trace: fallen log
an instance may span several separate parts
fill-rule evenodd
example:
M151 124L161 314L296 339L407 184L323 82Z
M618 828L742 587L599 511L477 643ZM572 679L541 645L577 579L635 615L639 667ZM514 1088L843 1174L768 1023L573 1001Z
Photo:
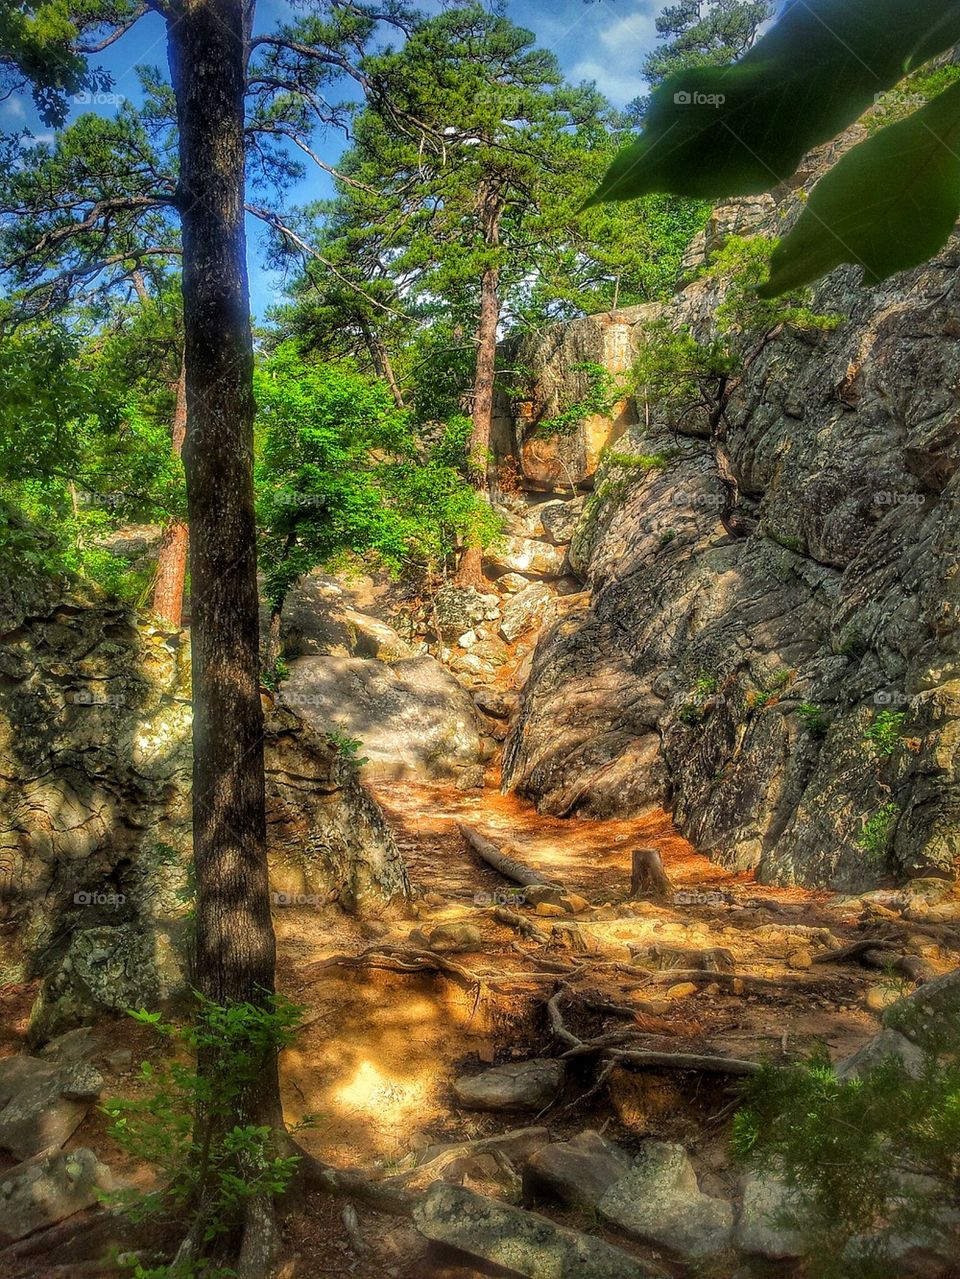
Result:
M523 886L542 886L562 890L562 886L504 852L489 840L470 827L458 822L458 830L469 847L484 861L505 877Z

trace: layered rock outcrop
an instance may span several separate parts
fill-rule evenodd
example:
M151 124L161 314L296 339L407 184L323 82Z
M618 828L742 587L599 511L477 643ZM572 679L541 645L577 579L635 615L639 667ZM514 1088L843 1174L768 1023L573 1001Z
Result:
M4 983L45 976L32 1024L38 1040L94 1009L154 1005L184 987L190 915L190 747L189 656L185 638L139 622L131 612L92 593L41 580L0 583L0 903L4 918L0 967ZM350 910L378 910L409 891L402 859L377 807L358 782L354 769L326 739L271 702L267 719L268 838L275 892L339 902Z
M755 871L761 880L864 888L886 874L955 873L960 849L960 391L960 321L957 317L957 240L932 263L868 290L851 268L837 271L816 287L811 309L842 317L835 331L810 334L784 324L774 330L734 381L723 419L723 458L712 445L704 412L677 413L654 401L606 423L616 453L600 461L569 560L591 589L590 604L560 620L541 641L505 753L504 782L554 814L624 815L666 803L684 834L722 863ZM724 283L701 278L663 306L575 322L595 333L575 346L601 350L612 327L626 329L635 352L658 320L710 339ZM785 195L737 206L726 219L776 234L790 206ZM550 388L573 380L567 342L550 333L540 343ZM542 473L517 455L530 487L541 487ZM571 449L581 457L595 441L595 423ZM722 239L722 211L708 229L714 245Z

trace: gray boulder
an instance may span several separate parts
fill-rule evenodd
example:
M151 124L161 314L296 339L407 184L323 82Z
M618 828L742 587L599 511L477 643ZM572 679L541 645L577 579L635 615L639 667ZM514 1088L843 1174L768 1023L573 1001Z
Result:
M526 1184L534 1193L545 1191L564 1201L590 1210L595 1208L608 1188L632 1169L632 1159L627 1153L592 1130L585 1130L567 1142L546 1145L532 1155L528 1162Z
M559 577L563 574L566 561L566 550L548 543L525 538L504 536L484 551L484 561L491 569L504 573L519 573L534 577L549 578Z
M771 1175L761 1176L749 1175L742 1180L742 1203L735 1230L735 1244L742 1252L774 1259L779 1259L803 1256L807 1250L803 1240L797 1232L779 1223L778 1216L792 1205L791 1193L781 1180Z
M535 582L516 594L509 597L505 603L500 626L500 635L509 643L518 638L523 632L548 620L556 605L556 594L543 582Z
M644 1144L633 1170L609 1187L597 1205L601 1216L627 1233L664 1247L687 1259L705 1258L721 1253L730 1245L735 1220L731 1203L702 1194L696 1175L682 1145L650 1141Z
M390 663L351 658L320 657L298 659L290 664L290 678L280 686L279 699L321 733L336 730L361 741L366 776L380 779L453 777L465 768L480 762L480 741L473 701L455 678L432 657L426 655Z
M62 1146L79 1126L88 1112L91 1102L99 1096L104 1084L102 1076L86 1063L62 1065L28 1056L17 1056L0 1061L0 1099L4 1103L0 1115L0 1147L23 1161L51 1147Z
M0 1176L0 1235L10 1240L17 1240L58 1222L98 1202L98 1191L107 1192L116 1188L110 1171L91 1150L82 1147L66 1153L59 1149L43 1150Z
M539 507L538 511L546 539L558 546L570 543L584 509L585 498L579 497L574 499L557 501L546 503Z
M554 1100L562 1086L565 1072L563 1062L551 1059L532 1059L525 1061L500 1065L475 1076L462 1076L454 1081L453 1090L459 1104L467 1108L507 1112L542 1109Z
M462 1187L438 1182L432 1186L414 1208L414 1222L422 1236L530 1279L663 1279L663 1272L598 1239L561 1227L544 1217L474 1193Z

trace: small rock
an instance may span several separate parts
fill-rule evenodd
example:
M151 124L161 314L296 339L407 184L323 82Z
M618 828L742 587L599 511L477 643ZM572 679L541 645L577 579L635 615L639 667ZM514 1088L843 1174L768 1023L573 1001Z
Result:
M535 914L546 917L562 917L568 913L562 906L550 902L542 901L537 903L535 910Z
M504 572L527 574L538 577L558 577L563 574L566 557L565 549L543 542L509 536L503 536L484 552L485 563Z
M628 1154L592 1130L585 1130L569 1141L545 1146L531 1157L528 1164L526 1183L531 1190L546 1190L561 1200L589 1209L594 1209L609 1186L632 1169L632 1160Z
M75 1101L92 1101L100 1096L105 1082L102 1075L90 1063L78 1062L68 1068L63 1077L60 1094L65 1099Z
M110 1069L117 1073L127 1070L133 1065L133 1053L131 1049L121 1048L114 1051L106 1055L105 1060Z
M529 1279L664 1279L662 1271L596 1238L560 1226L545 1217L475 1194L465 1188L436 1182L414 1207L414 1222L423 1237L483 1259Z
M581 913L590 909L590 902L586 899L574 893L566 893L566 900L572 912L573 913Z
M97 1202L97 1190L109 1191L115 1188L109 1168L100 1163L92 1150L80 1147L67 1154L58 1148L43 1150L6 1172L0 1180L0 1234L16 1240L52 1225Z
M514 594L526 589L530 584L530 579L527 578L516 572L509 572L498 578L496 584L499 589L505 593Z
M852 1054L836 1065L836 1073L839 1078L844 1079L861 1077L881 1061L891 1056L898 1057L911 1078L920 1078L924 1068L924 1056L921 1049L893 1028L884 1028Z
M513 596L505 603L500 628L500 635L509 643L517 639L524 631L546 620L554 606L555 596L552 590L543 583L532 583L524 590Z
M70 1088L73 1081L71 1071L53 1063L25 1057L6 1059L12 1064L0 1063L6 1070L0 1070L0 1093L9 1097L0 1113L0 1148L7 1150L22 1161L52 1147L61 1146L83 1121L89 1107L88 1100L73 1100L62 1095L63 1087ZM83 1089L91 1085L92 1080L88 1078L85 1084L82 1078L78 1084ZM103 1084L102 1078L94 1071L94 1076Z
M462 1076L454 1081L453 1090L458 1102L466 1108L499 1111L539 1110L550 1104L556 1097L562 1086L565 1072L563 1062L551 1059L531 1059L495 1067L476 1076Z
M613 1184L603 1195L598 1206L601 1216L628 1233L670 1249L685 1258L702 1258L721 1253L730 1244L734 1219L733 1206L728 1202L705 1195L700 1191L695 1172L682 1145L651 1141L645 1143L633 1170Z
M790 968L796 970L806 970L812 967L812 956L809 950L801 948L790 953L787 958L787 963Z
M469 630L458 637L457 644L464 649L471 649L478 641L478 636L474 630Z
M882 984L877 984L868 988L864 1000L864 1004L867 1009L878 1014L897 1001L902 995L902 990L894 986Z
M514 713L519 703L519 695L512 691L486 688L477 690L473 695L474 702L479 710L494 719L507 719Z
M455 953L476 950L482 945L482 935L479 928L473 925L461 923L449 923L440 925L429 934L428 942L429 948L438 953Z
M682 982L669 986L665 993L667 1000L676 1000L686 998L697 994L699 988L695 983L689 982Z
M69 1063L87 1060L96 1053L97 1044L93 1028L89 1026L82 1026L65 1032L49 1041L39 1052L39 1058Z
M444 905L446 900L441 894L432 891L425 894L422 900L427 905L431 907L439 907Z
M456 779L456 788L461 791L482 790L484 786L485 775L483 765L477 764L461 770Z

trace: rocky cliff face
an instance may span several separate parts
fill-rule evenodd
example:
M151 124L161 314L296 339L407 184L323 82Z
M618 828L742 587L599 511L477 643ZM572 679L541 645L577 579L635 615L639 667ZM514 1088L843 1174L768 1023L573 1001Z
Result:
M0 584L0 904L4 919L0 960L5 983L44 975L43 989L34 1012L33 1033L38 1039L98 1008L122 1009L161 1001L184 987L190 922L189 852L190 722L188 653L183 636L160 632L98 596L69 593L46 580ZM408 892L403 862L381 815L339 753L290 712L270 705L267 726L268 825L272 880L278 906L305 899L313 906L334 900L351 910L377 910Z
M573 538L569 559L591 589L590 603L557 623L541 640L505 753L504 782L554 814L622 815L666 802L687 837L722 863L755 870L761 880L864 887L885 874L955 873L960 847L960 555L960 321L957 317L957 241L937 259L876 289L861 288L853 270L839 270L817 287L812 309L845 317L835 331L809 336L786 326L775 332L737 383L726 408L724 459L711 446L702 413L672 414L659 404L621 406L606 430L617 451L582 481L595 486ZM578 321L577 348L603 349L612 331L635 352L656 319L687 325L708 339L722 294L716 282L690 284L669 305ZM730 227L775 233L792 206L784 193L717 212L707 233L714 246ZM537 344L550 388L573 382L568 341L550 333ZM545 478L522 445L527 426L518 420L518 459L532 488ZM585 457L587 440L563 447Z

